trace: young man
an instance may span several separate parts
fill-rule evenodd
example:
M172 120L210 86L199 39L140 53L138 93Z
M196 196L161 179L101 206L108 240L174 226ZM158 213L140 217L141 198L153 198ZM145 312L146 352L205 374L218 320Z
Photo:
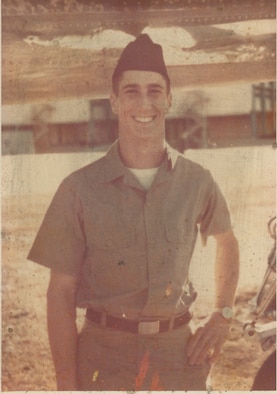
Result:
M50 206L29 255L30 259L51 268L51 277L48 292L48 331L56 373L58 390L204 390L210 367L218 356L227 333L238 275L238 245L231 228L228 209L223 197L208 171L186 159L168 146L165 141L165 116L171 106L170 83L160 46L153 43L147 35L143 34L125 48L114 71L111 104L113 111L118 116L119 138L103 158L72 174L63 181ZM189 266L199 228L204 244L208 236L213 235L217 241L216 268L216 295L214 307L206 323L192 334L189 323L191 317L189 309L195 298L195 292L189 278ZM77 306L86 308L86 318L82 331L78 335L75 322Z

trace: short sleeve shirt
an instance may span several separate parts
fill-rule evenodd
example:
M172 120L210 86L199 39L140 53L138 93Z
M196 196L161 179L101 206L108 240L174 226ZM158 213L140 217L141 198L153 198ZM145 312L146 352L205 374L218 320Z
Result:
M189 160L168 146L166 150L166 157L161 165L149 190L145 191L135 176L123 165L118 152L117 141L110 149L105 156L68 176L59 187L49 207L30 252L28 258L38 263L60 272L78 277L77 307L89 307L115 315L133 318L146 317L165 318L183 313L191 304L196 296L189 278L189 267L198 232L200 232L204 244L208 236L226 232L231 228L229 212L224 198L208 170Z

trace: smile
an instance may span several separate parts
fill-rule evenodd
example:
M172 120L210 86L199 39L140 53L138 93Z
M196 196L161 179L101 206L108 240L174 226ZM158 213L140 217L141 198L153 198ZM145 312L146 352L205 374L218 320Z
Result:
M152 122L155 118L155 116L151 117L133 117L134 120L141 123L147 123Z

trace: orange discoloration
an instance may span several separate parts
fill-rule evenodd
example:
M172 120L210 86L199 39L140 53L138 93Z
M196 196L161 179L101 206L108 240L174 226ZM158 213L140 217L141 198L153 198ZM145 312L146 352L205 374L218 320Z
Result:
M152 378L150 390L155 390L155 391L159 390L160 391L165 389L161 386L159 381L160 379L158 372L154 372Z
M146 351L143 356L142 361L141 359L140 366L138 375L135 379L135 390L140 390L142 386L146 376L147 372L149 368L149 351Z

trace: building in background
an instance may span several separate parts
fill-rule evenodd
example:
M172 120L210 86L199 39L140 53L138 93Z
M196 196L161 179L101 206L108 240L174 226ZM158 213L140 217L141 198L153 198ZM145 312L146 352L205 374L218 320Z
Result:
M178 90L174 91L174 105L166 122L166 139L175 148L182 152L188 149L226 147L247 145L270 144L275 141L276 131L276 85L274 81L269 83L230 85L191 91ZM60 101L46 104L2 106L2 154L16 154L105 150L117 137L117 121L110 108L109 99L89 100L82 99L71 101Z

